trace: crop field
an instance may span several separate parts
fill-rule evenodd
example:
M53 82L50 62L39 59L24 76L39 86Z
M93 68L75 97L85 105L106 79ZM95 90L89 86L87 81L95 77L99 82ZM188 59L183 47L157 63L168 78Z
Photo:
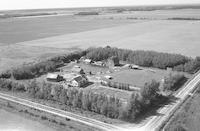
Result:
M182 129L193 131L198 131L200 128L199 121L200 123L200 113L199 115L200 109L200 93L198 88L197 94L196 92L193 97L186 102L174 116L174 117L167 127L166 130L167 131L169 131L173 130L178 129L178 128L184 130ZM198 87L199 89L199 86Z
M80 32L98 29L111 27L130 23L134 23L134 21L132 20L107 20L103 19L101 20L82 18L78 18L74 16L63 15L63 16L40 17L36 18L17 18L1 20L0 18L0 43L9 44L13 44L19 42L34 40L38 39L43 38L60 35Z
M200 9L180 9L176 10L163 10L147 11L139 11L125 12L112 15L114 14L107 14L102 16L98 16L102 18L113 19L142 19L157 20L161 19L176 18L176 17L179 18L200 18Z
M19 66L22 64L32 63L37 61L40 60L41 60L58 55L59 54L68 53L72 51L74 51L74 49L58 49L54 48L40 47L29 46L17 45L9 45L7 46L0 46L0 72L13 67Z
M36 46L51 47L68 48L72 47L87 48L91 46L104 46L108 45L116 47L137 50L151 50L163 52L174 53L179 53L185 55L194 57L199 55L200 45L199 47L200 37L199 38L200 30L200 21L194 21L162 20L157 20L155 21L150 21L142 22L120 26L108 28L94 30L82 32L63 35L47 38L19 43L20 44L25 45Z
M0 70L22 64L31 61L36 58L45 58L56 54L57 53L63 53L72 48L87 48L93 46L104 46L108 45L116 47L137 50L153 50L163 52L176 53L180 53L185 55L194 57L199 55L200 45L199 47L200 37L199 38L200 30L200 21L196 20L165 20L163 19L174 17L189 18L200 18L200 9L186 9L184 10L167 10L128 12L115 14L109 13L96 16L77 16L69 15L45 17L27 18L0 19L0 24ZM143 20L130 19L128 18L134 17L132 18L139 17L147 18Z

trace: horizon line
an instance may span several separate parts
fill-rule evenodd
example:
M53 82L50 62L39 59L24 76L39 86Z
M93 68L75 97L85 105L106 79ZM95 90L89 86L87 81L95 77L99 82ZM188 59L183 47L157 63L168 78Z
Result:
M3 9L1 10L0 8L0 11L16 11L31 10L45 10L49 9L49 10L53 9L51 10L56 9L78 9L82 8L80 9L91 8L104 8L119 7L146 7L150 6L148 7L155 6L200 6L200 2L198 3L186 3L182 4L178 3L170 4L146 4L130 5L122 5L106 6L85 6L69 7L54 7L56 8L52 7L36 8L23 8L19 9L21 8L17 9Z

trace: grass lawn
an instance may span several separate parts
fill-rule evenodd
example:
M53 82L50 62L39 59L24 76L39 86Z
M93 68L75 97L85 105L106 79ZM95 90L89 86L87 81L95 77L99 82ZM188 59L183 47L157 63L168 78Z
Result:
M111 81L114 81L124 83L128 83L137 87L143 87L146 82L149 82L154 79L154 80L159 81L169 74L169 72L165 70L153 69L155 71L153 72L147 69L141 70L134 70L128 69L126 70L122 70L118 72L115 72L109 75L113 76L113 80Z

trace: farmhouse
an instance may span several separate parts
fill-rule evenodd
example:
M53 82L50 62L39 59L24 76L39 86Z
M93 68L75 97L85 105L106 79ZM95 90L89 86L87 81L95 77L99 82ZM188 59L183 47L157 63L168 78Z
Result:
M101 66L105 66L105 63L101 61L96 61L98 62L94 62L94 65Z
M66 73L62 75L64 80L68 82L69 82L75 78L76 77L80 75L73 73Z
M63 80L63 77L57 74L49 73L48 72L46 79L48 80L46 81L59 82Z
M125 68L133 69L137 70L141 70L141 69L138 65L132 64L126 64L122 67Z
M88 79L84 76L78 75L80 74L72 73L67 73L63 75L63 79L65 80L68 85L75 87L79 87L84 86L88 83Z
M78 76L74 78L70 81L70 85L74 87L81 87L85 86L88 82L87 78L86 78L82 76Z
M131 69L140 70L141 68L137 65L131 65Z
M90 59L86 59L83 61L87 64L91 64L92 62L92 60Z
M107 61L107 66L111 67L118 66L119 65L119 61L118 57L114 56L112 57L110 57Z

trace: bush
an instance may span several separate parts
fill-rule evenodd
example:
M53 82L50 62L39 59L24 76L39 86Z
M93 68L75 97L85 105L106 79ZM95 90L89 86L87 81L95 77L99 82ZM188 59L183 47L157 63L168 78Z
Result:
M16 81L14 81L6 79L0 79L0 87L3 89L15 91L22 91L22 92L26 91L25 86L22 84Z
M45 116L41 116L42 121L43 120L47 120L48 118Z
M180 88L183 83L182 82L187 78L182 74L174 74L172 75L171 73L170 75L164 78L164 82L162 83L161 87L160 87L162 91L175 91L179 88Z

